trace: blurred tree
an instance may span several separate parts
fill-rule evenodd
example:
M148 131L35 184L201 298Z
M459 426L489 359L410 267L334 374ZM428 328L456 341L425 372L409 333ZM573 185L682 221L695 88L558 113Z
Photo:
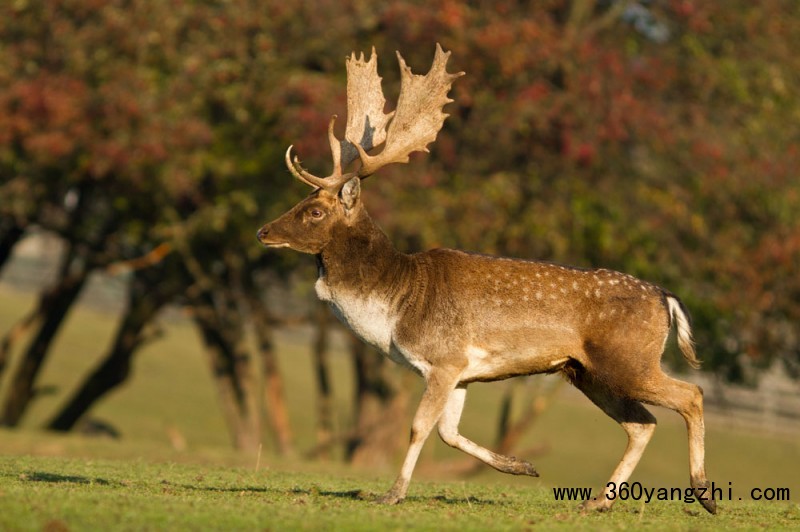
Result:
M665 285L686 299L696 318L697 335L708 369L734 381L746 380L743 364L765 367L778 358L796 375L800 358L797 287L790 270L800 264L798 249L798 192L790 170L797 167L798 99L787 89L798 82L797 57L790 51L797 40L798 4L779 0L761 3L735 2L719 6L689 1L584 1L460 3L443 0L435 3L396 2L379 13L380 40L407 51L410 65L424 65L431 40L439 40L454 53L454 67L469 73L454 86L455 102L430 159L415 167L390 169L377 179L378 197L369 203L377 217L407 250L444 245L530 258L620 269ZM394 80L384 61L385 78Z
M345 114L344 55L377 47L388 101L394 101L399 88L393 50L401 50L415 72L430 64L434 41L453 51L452 68L468 73L455 84L449 118L430 155L384 172L364 189L371 211L402 249L409 251L444 245L521 257L620 269L665 285L685 299L696 317L696 332L708 369L730 380L747 380L747 367L758 369L780 359L796 376L800 371L800 276L798 165L798 75L799 4L786 0L716 4L689 0L399 1L388 3L340 1L43 0L0 4L0 267L24 233L34 225L59 234L67 244L59 278L41 294L36 308L8 331L0 350L0 371L23 330L31 337L5 401L5 423L17 423L34 394L36 374L62 321L90 273L171 250L130 274L128 305L108 354L51 423L54 428L72 427L97 398L126 378L142 334L161 306L176 302L190 307L209 351L234 441L251 448L260 439L256 404L265 401L276 448L288 452L293 442L270 332L275 322L262 298L264 271L278 278L290 268L314 266L296 254L265 251L255 243L254 231L306 193L282 167L283 150L294 143L312 170L330 165L325 132L330 114ZM358 383L356 433L390 410L397 392L359 346L352 350ZM349 456L368 456L366 442L382 441L363 434L350 440ZM256 324L256 350L243 340L248 318ZM253 384L259 371L266 386L262 395Z
M127 307L108 353L53 419L46 425L50 430L67 431L73 429L78 421L83 417L93 404L108 392L126 381L130 373L132 357L140 347L156 335L147 332L146 328L164 305L189 289L188 276L185 272L175 272L167 275L166 269L182 267L174 256L165 258L157 255L150 259L156 263L150 265L148 260L144 265L133 272L133 277L128 285L128 300ZM169 253L162 246L160 253Z
M242 1L229 4L140 2L130 6L111 1L23 3L2 6L0 29L4 45L0 60L0 120L8 126L0 136L3 241L10 245L33 223L62 235L69 245L62 277L56 285L64 301L57 306L52 295L45 294L38 308L48 316L17 369L13 388L7 390L5 423L16 424L33 397L34 380L56 330L83 285L71 279L84 280L95 269L145 256L166 242L184 264L183 268L145 270L135 276L136 291L150 298L172 283L194 288L196 294L208 294L222 270L248 276L262 268L280 269L280 257L259 252L252 234L260 222L258 206L278 212L285 187L274 188L268 171L280 163L280 153L267 141L281 109L261 91L280 80L272 75L268 21L256 15L258 3ZM123 380L137 344L126 335L147 325L134 292L108 363L114 363L117 381ZM207 337L228 323L241 322L246 310L236 306L237 320L225 305L212 307L215 315L199 323ZM281 388L274 355L262 341L261 355L272 387ZM73 403L65 408L72 414L55 418L54 425L69 426L80 409ZM181 299L207 310L208 296ZM82 390L93 389L97 396L97 374L89 377ZM149 302L148 319L167 301ZM250 365L255 358L246 353L242 363ZM237 372L233 378L240 381L247 372ZM291 438L280 437L285 449ZM250 433L248 442L261 436ZM285 412L272 415L285 419ZM111 381L101 394L114 386Z
M779 360L796 377L800 376L800 337L797 326L800 315L800 281L794 272L800 264L800 218L800 195L797 181L800 99L788 88L800 84L800 64L794 50L800 43L800 4L772 0L757 4L739 2L723 5L685 2L678 4L675 46L667 50L677 73L676 82L665 89L665 102L679 101L671 115L674 122L671 145L653 145L650 149L660 165L652 170L674 178L644 200L652 207L651 226L661 231L666 245L679 251L676 256L689 274L680 281L686 286L687 301L695 310L698 333L709 367L728 380L755 380L745 370L751 365L761 369ZM660 249L654 261L663 260Z

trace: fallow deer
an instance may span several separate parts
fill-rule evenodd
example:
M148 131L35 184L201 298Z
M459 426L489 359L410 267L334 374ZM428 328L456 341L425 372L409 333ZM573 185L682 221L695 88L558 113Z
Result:
M667 290L628 275L604 269L581 269L544 262L494 257L443 248L408 255L397 251L370 217L360 199L360 181L389 163L406 163L412 151L427 151L447 117L442 110L453 81L464 73L447 73L448 54L437 45L431 70L424 76L413 74L398 52L402 87L395 112L386 114L374 48L368 61L353 54L347 59L347 121L344 141L334 135L334 115L327 131L333 156L333 172L325 179L310 174L287 149L285 160L291 175L314 188L311 194L279 218L258 230L258 240L270 248L286 247L316 256L319 276L315 286L318 297L329 303L335 314L363 340L425 379L425 389L412 423L410 443L399 477L380 502L397 503L404 499L420 450L435 425L444 441L500 471L518 475L539 476L530 462L492 452L458 433L468 384L542 373L560 373L625 430L629 443L610 480L618 486L630 477L654 431L657 420L641 403L666 407L681 413L688 430L691 485L706 510L714 514L717 505L709 495L704 463L704 429L702 391L698 386L671 378L662 371L660 361L671 326L676 324L678 345L689 365L698 367L687 312L680 300ZM608 510L615 501L605 498L606 492L582 504L583 509ZM361 162L355 171L343 172L357 159ZM383 144L383 150L373 156L367 153Z

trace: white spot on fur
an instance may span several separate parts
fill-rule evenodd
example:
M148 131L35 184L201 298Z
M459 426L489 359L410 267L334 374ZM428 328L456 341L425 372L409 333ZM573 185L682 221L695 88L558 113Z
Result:
M487 350L476 346L470 345L466 348L465 352L468 362L468 366L462 374L481 374L488 366L487 361L491 355Z

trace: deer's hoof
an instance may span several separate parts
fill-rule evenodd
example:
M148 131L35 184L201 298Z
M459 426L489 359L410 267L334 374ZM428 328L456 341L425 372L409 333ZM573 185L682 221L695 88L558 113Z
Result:
M702 500L700 501L703 507L711 514L715 515L717 512L717 508L716 501L714 500L708 499L710 500Z
M603 512L610 511L611 505L608 500L604 499L593 498L582 502L577 508L580 512L585 513L592 511Z
M706 491L704 496L699 493L696 493L696 497L706 511L713 515L717 514L717 508L716 501L710 498L709 491Z
M376 498L375 502L379 504L394 505L398 504L404 500L404 497L398 495L392 491L390 491L385 494Z
M539 475L535 468L530 462L511 457L510 462L507 467L506 472L517 475L525 475L535 477L539 477Z
M705 510L712 514L716 514L717 510L716 501L712 499L713 495L711 488L711 484L708 480L696 481L692 478L692 485L694 488L695 497L701 504Z

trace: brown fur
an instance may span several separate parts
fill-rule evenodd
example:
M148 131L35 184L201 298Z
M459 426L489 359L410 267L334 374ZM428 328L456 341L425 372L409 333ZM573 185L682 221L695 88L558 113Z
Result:
M628 448L610 480L618 483L628 479L655 427L655 419L640 403L656 404L678 411L686 420L689 436L692 486L698 489L707 485L704 467L702 393L696 386L671 379L661 371L660 360L673 318L679 323L679 344L688 362L696 363L687 317L677 297L659 287L611 270L583 270L544 262L515 260L441 249L408 255L398 252L370 218L360 201L357 176L338 193L320 188L281 217L259 230L258 239L267 246L287 247L317 256L321 268L316 291L354 331L394 360L408 366L426 380L426 390L412 425L411 443L401 474L382 501L396 503L404 498L421 446L437 422L442 439L504 472L537 476L530 463L493 453L458 434L457 427L468 383L559 371L624 428L629 438ZM614 503L601 498L583 503L585 508L608 509ZM715 512L715 501L701 501L708 511Z

